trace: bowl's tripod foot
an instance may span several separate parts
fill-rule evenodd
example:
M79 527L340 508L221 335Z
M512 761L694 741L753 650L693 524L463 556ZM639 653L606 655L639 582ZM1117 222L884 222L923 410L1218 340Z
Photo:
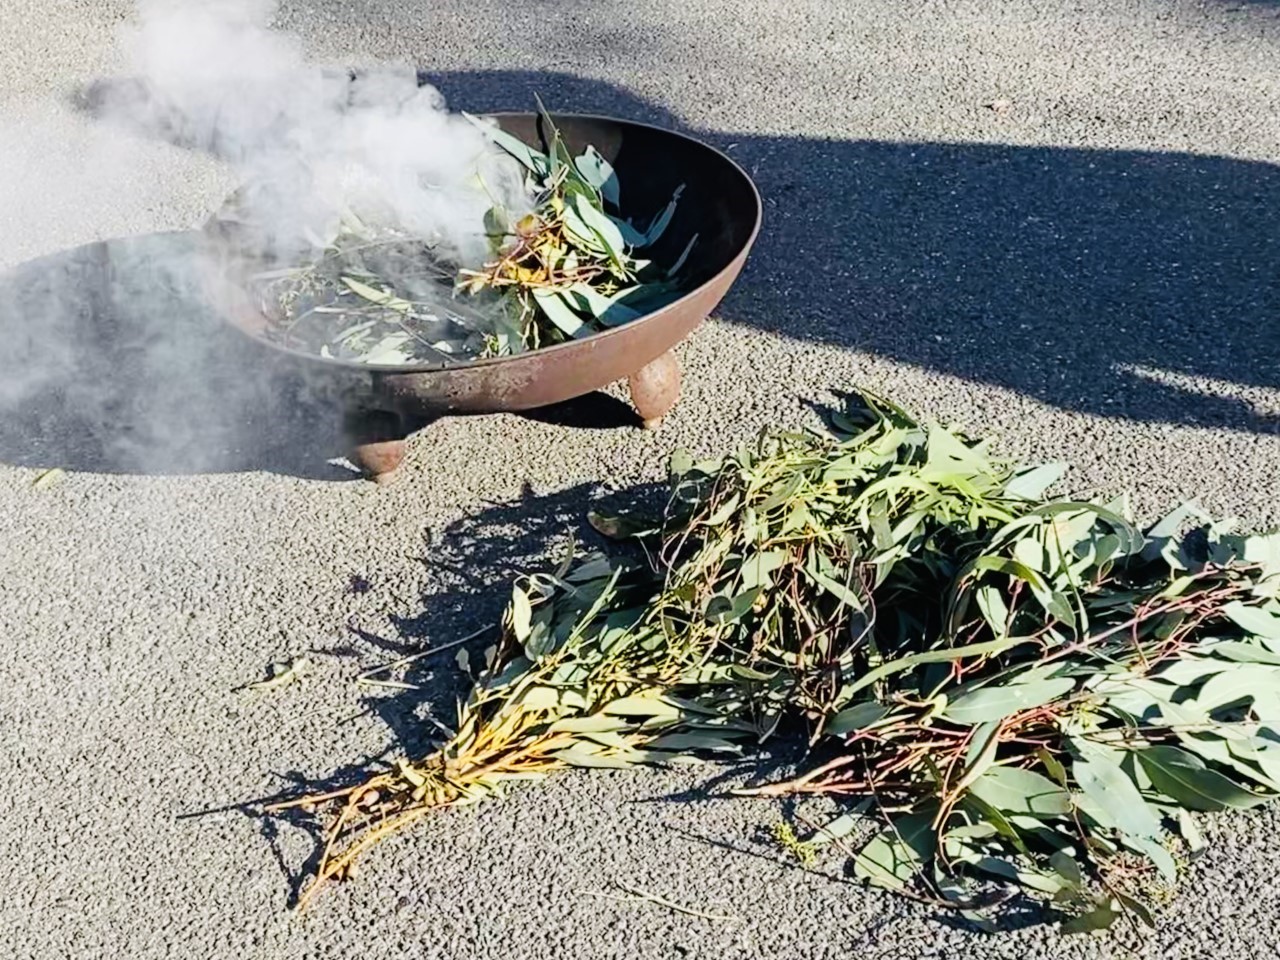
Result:
M673 353L667 352L631 375L628 382L632 403L647 430L658 429L665 416L674 406L679 398L681 382L681 368Z
M393 479L405 456L408 436L415 428L397 413L384 411L362 411L346 416L344 427L349 460L367 477L380 485Z

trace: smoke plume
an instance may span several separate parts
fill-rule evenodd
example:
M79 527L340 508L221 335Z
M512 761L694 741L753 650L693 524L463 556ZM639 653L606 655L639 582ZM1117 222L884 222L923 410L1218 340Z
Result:
M354 71L308 63L296 39L266 28L273 5L257 0L239 0L215 5L186 0L145 0L139 23L125 31L121 39L134 75L131 83L102 86L96 105L102 118L215 154L234 165L246 187L237 204L236 217L259 233L272 250L286 256L331 239L344 213L354 213L365 222L401 228L439 243L443 254L462 263L476 263L486 251L482 214L496 202L512 210L527 206L517 166L494 150L470 121L447 110L443 97L431 86L420 86L412 65L376 64Z
M465 118L449 112L442 97L405 64L322 65L309 62L298 40L269 28L275 4L259 0L144 0L117 39L122 72L83 89L73 110L29 116L20 106L0 110L0 225L10 234L0 241L0 266L45 253L0 276L0 462L37 466L157 472L253 468L290 438L299 417L279 417L272 403L294 415L297 406L259 355L226 329L200 284L202 247L191 234L112 239L164 227L200 230L213 214L236 220L237 236L253 255L289 258L325 247L346 214L436 241L440 254L467 266L486 255L482 214L497 202L514 211L527 205L519 171ZM58 247L95 241L58 254ZM223 204L234 186L235 204Z

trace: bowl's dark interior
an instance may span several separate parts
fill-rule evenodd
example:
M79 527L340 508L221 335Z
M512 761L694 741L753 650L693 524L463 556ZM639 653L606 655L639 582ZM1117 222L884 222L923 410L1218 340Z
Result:
M681 273L685 289L694 289L728 266L747 245L759 220L758 196L746 175L720 153L687 137L657 128L612 119L553 114L553 121L575 157L590 144L614 166L619 184L620 214L642 228L667 205L678 186L685 185L673 219L660 241L642 255L660 265L674 263L695 234L699 237ZM504 114L495 116L502 128L530 145L544 146L540 120L533 114Z

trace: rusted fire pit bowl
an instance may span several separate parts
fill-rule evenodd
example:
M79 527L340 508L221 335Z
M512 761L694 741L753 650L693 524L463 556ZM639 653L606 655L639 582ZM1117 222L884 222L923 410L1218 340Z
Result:
M749 176L724 154L685 135L639 123L594 116L560 114L552 117L575 155L591 144L614 166L621 186L622 214L643 222L663 207L680 184L686 185L671 225L648 255L658 263L674 261L695 233L699 239L683 271L688 293L679 300L626 324L581 339L511 357L478 360L447 367L420 365L373 365L329 359L292 350L263 337L269 321L243 292L223 289L219 298L230 323L299 366L308 380L339 396L349 413L349 436L353 461L376 479L385 479L403 459L405 436L423 422L444 415L526 410L559 403L626 378L634 407L647 428L655 428L679 398L680 368L671 351L715 308L740 273L760 226L762 203ZM536 114L495 114L501 127L527 143L542 143Z

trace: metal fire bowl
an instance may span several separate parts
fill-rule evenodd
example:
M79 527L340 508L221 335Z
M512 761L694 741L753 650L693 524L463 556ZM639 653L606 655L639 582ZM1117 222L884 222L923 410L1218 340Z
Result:
M621 186L621 214L644 222L662 208L681 184L686 185L671 225L648 255L659 263L673 261L696 233L699 238L684 269L688 292L681 299L631 322L579 339L514 356L477 360L446 367L423 365L373 365L328 359L284 347L263 337L269 321L236 284L224 284L219 297L228 321L263 345L302 367L306 378L338 393L347 408L357 412L352 440L354 459L376 477L391 471L403 455L403 439L416 423L443 415L529 410L571 399L627 378L633 403L646 426L655 428L679 397L680 369L670 351L716 307L741 271L761 224L761 199L749 176L723 153L688 136L649 125L595 116L560 114L552 117L575 156L591 144L614 166ZM528 143L544 143L537 114L494 114L501 128Z

